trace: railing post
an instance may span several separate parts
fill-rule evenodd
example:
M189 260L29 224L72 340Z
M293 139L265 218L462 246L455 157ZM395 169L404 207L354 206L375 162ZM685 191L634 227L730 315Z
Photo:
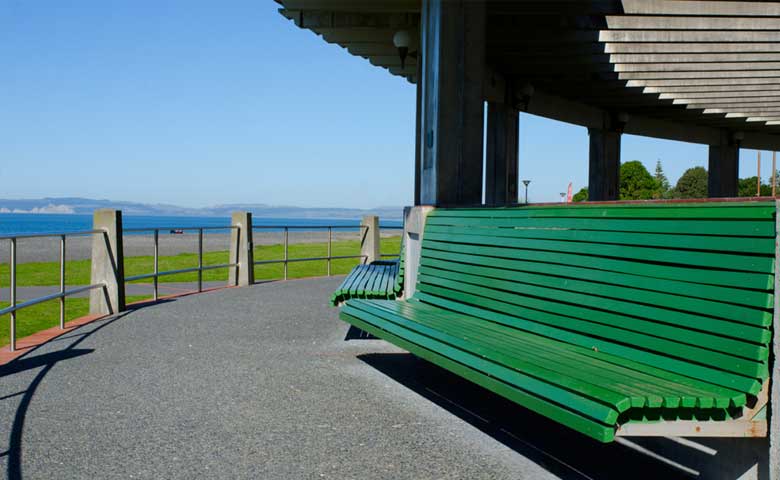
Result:
M201 227L198 231L198 261L197 284L197 290L199 293L202 292L203 270L203 230Z
M120 210L106 209L102 209L94 211L93 222L93 230L103 230L104 234L93 234L91 269L91 284L103 284L104 288L91 290L90 297L90 314L113 314L125 310L125 288L123 258L123 245L122 214Z
M229 263L239 265L234 267L229 267L229 274L228 285L233 286L246 286L254 283L253 237L252 226L252 217L251 212L232 212L231 219L230 250Z
M66 250L66 236L61 234L60 241L60 293L64 294L65 291L65 272ZM60 330L65 328L65 299L64 295L59 298L60 314L59 322L60 324Z
M17 261L16 246L16 238L12 238L10 241L10 298L10 307L16 307L16 285L17 281L16 276ZM10 314L10 343L9 347L12 352L16 350L16 311L12 311Z
M367 215L362 218L361 225L361 253L364 263L370 263L381 259L380 252L380 243L379 216Z
M284 261L283 265L284 269L284 280L288 280L288 271L289 249L289 228L284 226L284 243L283 247L284 251Z
M332 274L331 261L332 263L332 227L328 227L328 233L327 256L328 256L327 263L327 276L331 276Z
M159 230L155 229L153 234L154 248L154 266L153 289L153 297L154 301L158 301L159 297L159 276L158 278L159 270Z

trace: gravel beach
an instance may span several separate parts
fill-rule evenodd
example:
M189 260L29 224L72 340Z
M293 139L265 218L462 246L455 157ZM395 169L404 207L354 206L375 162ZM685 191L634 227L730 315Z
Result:
M30 238L17 240L17 263L59 261L59 237L45 237L43 238ZM197 234L187 233L177 235L160 232L159 240L160 256L168 256L188 252L197 252ZM125 256L153 255L153 240L151 235L125 235L123 239ZM88 259L91 255L91 236L68 236L66 254L68 260ZM289 244L326 242L328 237L327 231L302 231L290 230L289 237ZM229 250L229 234L204 234L203 243L203 252L222 251ZM272 232L254 231L253 241L256 246L279 244L283 242L283 232ZM359 240L359 232L345 232L333 231L333 241L350 240ZM9 256L9 241L0 241L0 263L7 263ZM382 232L382 237L400 236L400 230L387 230Z

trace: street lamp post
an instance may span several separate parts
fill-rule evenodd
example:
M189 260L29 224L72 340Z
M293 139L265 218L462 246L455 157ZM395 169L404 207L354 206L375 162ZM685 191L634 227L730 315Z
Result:
M528 202L528 187L531 181L532 180L522 180L523 183L525 188L525 203L527 206Z

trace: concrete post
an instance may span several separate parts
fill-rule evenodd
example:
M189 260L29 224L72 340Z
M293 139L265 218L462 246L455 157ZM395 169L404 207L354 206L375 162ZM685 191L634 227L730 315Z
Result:
M364 257L364 263L368 264L381 259L380 248L380 240L379 217L372 215L367 215L362 218L361 223L361 253Z
M251 212L232 212L231 217L231 226L236 227L231 229L230 242L230 263L237 263L238 267L229 267L229 274L228 285L233 286L247 286L254 283L253 245L252 220Z
M90 291L90 314L113 314L126 310L123 256L123 243L122 214L120 210L105 209L95 210L93 217L93 230L104 230L103 234L93 234L91 265L91 284L102 284L106 286L101 289L94 289Z
M621 132L613 130L606 129L588 128L590 146L589 151L589 179L588 188L590 201L604 201L617 200L619 196L621 141Z
M407 299L413 296L416 290L417 276L419 269L423 236L425 223L428 215L434 209L429 206L417 206L413 207L405 207L404 212L404 247L404 289L403 298Z
M481 2L423 0L421 22L421 74L419 80L422 84L420 108L421 112L421 128L420 203L428 205L477 205L482 203L483 169L483 139L484 119L483 78L485 74L485 3Z
M519 111L509 103L488 102L485 177L485 203L489 205L505 205L517 203L518 199L518 133Z
M709 145L709 152L708 181L708 197L738 197L739 159L739 146L735 143L724 143L720 145Z

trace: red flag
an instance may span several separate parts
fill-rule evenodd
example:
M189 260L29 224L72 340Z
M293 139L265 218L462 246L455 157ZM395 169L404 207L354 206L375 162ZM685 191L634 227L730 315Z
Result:
M572 201L572 183L570 182L568 186L567 193L566 201L567 203L571 203Z

